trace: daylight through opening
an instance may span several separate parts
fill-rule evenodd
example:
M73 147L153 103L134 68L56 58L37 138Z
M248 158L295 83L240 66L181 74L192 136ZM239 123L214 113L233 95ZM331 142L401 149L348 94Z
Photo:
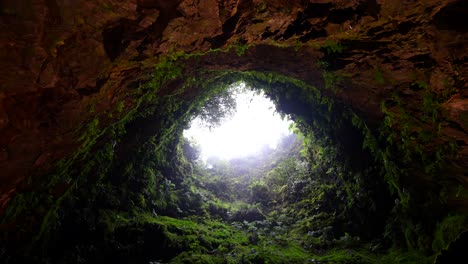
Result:
M276 148L281 138L283 138L291 134L290 128L293 122L284 115L282 116L276 111L274 103L265 96L262 91L254 91L248 88L243 82L232 86L223 97L229 97L235 103L228 105L225 100L217 100L217 106L220 110L207 113L213 115L222 113L222 119L216 124L209 123L204 116L196 116L190 124L190 128L184 131L184 137L199 146L201 151L200 159L206 162L210 158L224 159L227 160L260 154Z

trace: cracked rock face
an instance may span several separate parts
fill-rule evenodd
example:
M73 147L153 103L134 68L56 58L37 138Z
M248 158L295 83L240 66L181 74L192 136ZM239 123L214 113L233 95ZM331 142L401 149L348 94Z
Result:
M326 82L317 65L319 61L327 62L327 71L345 76L346 82L337 82L338 92L330 95L361 114L370 127L377 128L382 119L381 103L397 95L409 105L410 114L418 115L421 111L417 105L426 104L421 94L424 89L442 98L443 121L440 128L440 134L459 143L458 158L453 160L454 180L459 184L468 185L466 170L468 164L467 33L464 19L468 11L465 1L356 0L352 1L332 0L290 1L236 0L219 1L211 0L183 0L91 1L61 0L25 1L5 0L0 3L0 179L0 206L5 207L14 194L28 188L23 179L31 176L40 177L57 161L72 154L80 145L78 130L97 114L110 112L122 98L126 98L125 109L136 103L127 93L148 80L159 57L172 52L201 53L214 49L226 49L245 46L252 47L240 56L233 52L203 57L200 61L187 66L211 69L272 71L296 78L317 86L327 95ZM453 198L454 206L468 209L468 202ZM110 124L115 117L109 117L103 124Z

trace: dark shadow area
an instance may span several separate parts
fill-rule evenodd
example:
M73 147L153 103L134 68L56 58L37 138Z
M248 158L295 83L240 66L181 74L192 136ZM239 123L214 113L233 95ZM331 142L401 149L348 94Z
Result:
M464 232L464 233L460 235L460 237L449 245L448 249L442 251L440 255L438 256L436 261L435 264L443 264L462 263L459 261L461 261L466 258L466 252L467 248L466 247L468 244L468 232Z

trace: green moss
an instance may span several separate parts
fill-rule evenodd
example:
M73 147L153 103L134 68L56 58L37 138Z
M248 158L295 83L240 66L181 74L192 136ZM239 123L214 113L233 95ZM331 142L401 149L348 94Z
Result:
M267 257L267 261L270 263L284 263L286 260L290 263L304 263L310 261L312 258L311 254L307 252L300 246L294 242L290 242L283 246L273 245L264 249L264 253Z
M236 53L239 57L244 55L247 50L249 49L249 45L243 44L239 44L235 46L236 50Z
M333 251L329 251L325 254L326 255L319 258L320 261L324 261L334 263L363 263L361 264L368 263L376 263L376 259L366 254L361 253L361 252L353 250L331 250Z
M386 83L386 82L383 71L379 68L377 68L374 70L374 74L373 78L378 84L383 85Z
M373 263L391 264L395 263L408 264L418 263L423 264L427 264L432 263L432 259L421 252L415 251L403 251L396 249L392 249L385 255L376 257Z
M123 101L122 101L118 103L116 107L116 111L119 113L123 111L125 106L125 102Z
M385 115L384 120L380 129L380 138L386 141L386 149L380 154L383 158L405 163L419 164L427 175L426 177L436 177L440 169L444 166L445 160L449 159L456 151L456 147L451 144L438 144L436 148L433 145L435 141L442 140L439 130L440 126L437 122L428 127L421 124L417 118L415 118L408 108L396 94L392 97L397 106L390 110L385 103L382 103L381 110ZM433 98L430 94L425 100L432 103L424 104L422 112L434 122L437 120L439 108L433 104ZM395 170L397 174L404 175L408 173L405 170L397 168L389 168L387 171ZM400 158L395 157L393 153L398 149ZM389 180L393 181L399 179L389 176ZM396 186L393 182L391 185ZM399 191L401 197L401 192Z
M214 250L218 250L222 251L222 248L231 248L231 250L239 246L243 243L247 243L247 239L246 234L241 231L235 229L231 226L216 221L201 219L179 219L163 216L156 216L148 214L139 214L131 218L130 223L147 223L159 225L163 228L166 237L168 241L168 245L186 252L174 259L173 263L185 263L190 260L189 256L194 256L193 261L200 261L208 257L205 254Z
M325 86L325 88L331 90L336 93L338 90L337 85L344 80L342 75L332 72L328 72L324 71L322 75L324 80Z
M341 53L344 51L345 47L340 43L334 40L330 39L328 39L322 47L328 54Z
M468 232L468 216L466 215L454 214L456 215L449 215L438 224L434 235L434 239L432 244L432 248L434 252L439 253L443 250L445 250L449 247L450 243L454 241L464 232Z
M35 210L39 207L41 202L40 197L37 193L33 192L26 193L22 193L15 196L12 201L10 201L8 206L2 218L2 224L7 223L14 220L14 219L19 217L23 214L25 214L27 210Z
M447 151L436 152L434 157L422 157L424 146L437 137L432 131L418 131L419 138L414 138L413 130L418 125L396 95L394 99L397 106L391 109L383 102L382 111L385 115L378 139L357 114L337 103L316 87L301 80L272 72L246 71L215 71L185 72L184 60L204 54L187 54L179 52L172 52L157 61L150 81L138 89L132 96L139 98L126 106L123 100L114 109L120 114L118 120L107 120L102 116L95 116L84 125L80 137L83 146L71 157L57 164L55 173L51 175L43 193L20 194L7 210L6 219L14 219L46 200L40 211L40 215L45 215L38 238L52 231L59 222L57 211L64 196L72 195L75 189L93 187L89 192L106 189L97 186L109 184L110 180L103 181L115 166L114 147L126 134L126 126L132 122L150 117L159 129L157 135L142 139L136 131L132 153L136 157L129 157L127 164L118 164L119 171L112 175L120 188L120 197L112 195L116 200L129 199L128 212L121 212L116 209L104 209L99 211L99 220L105 227L105 235L112 234L118 227L135 226L140 228L155 226L161 228L168 247L182 253L172 259L173 263L290 263L305 263L315 259L322 261L342 263L379 263L379 258L365 251L337 249L319 257L303 249L297 242L300 238L314 248L335 245L352 247L342 241L329 241L322 237L310 237L309 241L303 237L304 233L334 225L355 208L362 208L372 203L364 194L362 199L355 196L361 190L365 190L361 175L346 174L346 161L338 156L339 143L335 133L348 122L358 128L363 137L363 149L368 150L383 169L381 176L385 177L390 190L400 198L398 208L409 209L411 194L401 186L400 177L408 174L402 165L409 161L419 165L420 160L435 167L425 170L434 175L446 158ZM249 230L218 221L193 217L181 219L147 213L151 210L161 211L178 208L184 196L190 196L198 190L184 188L188 183L178 183L180 175L190 177L191 172L187 169L188 163L174 146L183 125L210 97L240 80L244 81L255 89L262 89L280 108L295 107L296 102L306 114L292 116L304 133L305 149L303 156L311 163L310 174L320 185L307 181L307 187L313 191L284 206L289 208L284 212L299 219L291 230L291 236L282 234L271 234L248 223ZM440 222L433 247L437 252L443 249L460 233L463 222L458 216ZM397 252L383 257L383 263L409 263L424 259L418 254ZM432 120L438 120L438 110L432 110L437 103L433 94L428 94L423 101L424 113ZM74 187L53 202L49 191L59 182L66 182ZM342 76L331 72L324 72L325 88L335 90L336 84L342 81ZM415 235L409 228L414 226L404 223L406 243L410 248L416 248ZM344 47L335 42L327 42L324 48L329 54L342 52ZM196 86L198 97L190 102L184 102L184 92ZM221 208L234 208L225 201L212 199L211 203ZM262 184L253 185L252 191L260 193L268 191L268 185ZM284 192L286 183L275 191L285 196L282 200L286 199L292 188ZM163 88L176 80L181 83L176 90ZM248 47L241 45L235 48L238 55L243 56ZM375 80L384 83L384 75L380 73ZM252 243L252 234L258 235L260 241ZM204 198L205 210L209 199L206 194ZM202 73L207 79L197 79L197 75ZM402 164L398 156L401 152L404 159ZM156 119L162 110L165 116ZM321 214L315 211L334 210ZM335 181L327 184L326 177ZM96 198L90 194L89 200Z
M95 139L96 141L97 135L98 137L100 133L99 124L99 119L100 118L96 117L89 122L87 127L83 134L79 137L79 141L83 142L83 145L87 145L91 144Z
M105 236L113 233L116 227L125 225L130 223L129 214L126 212L120 212L108 209L103 209L99 211L98 218L98 222L105 227L104 232Z
M116 226L134 225L145 226L148 224L160 226L163 230L167 246L173 248L177 248L182 252L170 261L170 263L223 263L225 260L228 263L238 263L243 260L246 263L257 263L261 261L265 263L304 263L311 259L311 255L307 252L295 242L290 241L280 246L274 242L273 238L265 238L265 241L258 245L249 245L248 233L244 230L235 227L218 221L199 218L179 219L163 216L156 216L149 214L137 214L133 216L122 214L121 218L114 217L119 213L115 213L113 217L114 224L109 224L114 230ZM109 222L109 214L108 212L105 220Z
M179 255L176 258L172 259L170 263L179 264L207 264L228 263L234 263L236 262L231 262L227 260L222 256L218 256L211 254L195 254L191 252L184 252Z

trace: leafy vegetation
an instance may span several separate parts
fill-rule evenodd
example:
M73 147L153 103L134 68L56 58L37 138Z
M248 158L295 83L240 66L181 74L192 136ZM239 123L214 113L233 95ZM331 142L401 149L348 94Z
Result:
M236 48L236 52L238 56L243 56L248 49L249 47L249 45L243 44L239 44L234 48Z
M417 196L407 176L413 175L436 182L446 159L454 152L456 146L440 142L440 99L424 82L416 83L422 88L421 103L423 116L417 117L396 93L391 100L382 103L383 121L378 131L370 129L357 114L309 83L273 72L214 70L185 71L185 61L205 55L172 52L158 60L150 80L133 92L134 102L116 102L113 121L90 110L90 118L80 131L81 147L71 158L59 162L46 181L39 183L34 191L23 193L15 197L2 220L2 225L18 224L18 234L33 232L35 221L41 226L34 243L12 253L37 262L121 262L125 260L137 262L208 263L428 263L466 229L466 217L461 215L444 216L444 212L439 212L429 221L431 210L446 199L446 189L431 189L427 195ZM210 160L211 168L207 168L198 158L199 152L193 142L182 138L182 131L195 116L200 116L211 125L219 124L234 106L228 90L231 85L242 80L251 89L262 90L275 104L280 113L293 119L298 137L285 138L277 150L266 149L262 156L236 160ZM342 80L336 73L324 73L325 86L332 89ZM327 42L324 48L328 53L340 53L345 48L338 43ZM16 260L2 251L0 255L12 263ZM240 55L244 54L246 47L240 45L235 51ZM33 219L29 222L14 222L19 219ZM3 234L7 239L17 234ZM384 77L377 74L376 82ZM177 89L167 89L171 84ZM441 194L433 198L432 193Z
M218 93L209 98L201 108L197 111L195 116L199 118L205 126L211 129L220 125L223 121L232 116L236 108L236 104L234 96L234 92L229 90L225 90Z
M466 215L450 215L445 218L441 223L438 223L437 228L432 246L434 252L440 252L447 249L450 243L454 241L464 232L468 232L468 219Z
M338 74L325 71L323 73L323 77L325 85L325 88L333 91L336 92L338 91L337 86L337 84L344 80L342 76Z
M328 38L322 47L328 54L340 53L344 51L345 47L340 43L336 41Z

